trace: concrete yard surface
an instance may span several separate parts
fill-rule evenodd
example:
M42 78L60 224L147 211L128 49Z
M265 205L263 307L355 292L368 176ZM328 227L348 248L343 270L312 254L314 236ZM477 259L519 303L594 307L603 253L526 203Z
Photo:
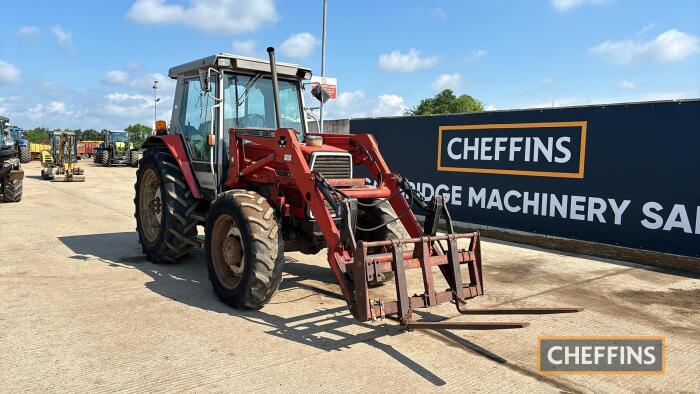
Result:
M486 295L470 302L471 307L578 306L586 310L577 314L528 316L460 316L450 303L416 314L423 319L449 318L459 321L523 321L531 324L526 329L493 331L404 331L393 319L373 324L357 323L347 310L322 253L312 257L288 252L285 279L271 302L260 311L238 311L223 304L215 297L207 276L204 250L196 249L182 263L158 266L144 260L135 230L134 195L135 168L119 167L106 168L81 161L87 181L80 183L52 183L41 179L37 161L25 165L24 198L20 203L0 205L0 391L124 392L245 392L249 391L298 392L430 392L700 392L700 362L700 281L696 275L540 249L493 240L482 241ZM662 375L537 375L537 337L547 335L666 336L666 372ZM411 293L419 288L420 278L410 276ZM391 283L377 291L391 294Z

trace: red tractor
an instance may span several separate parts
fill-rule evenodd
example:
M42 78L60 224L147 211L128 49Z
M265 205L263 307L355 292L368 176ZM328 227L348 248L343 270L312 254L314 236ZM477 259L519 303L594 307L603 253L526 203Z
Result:
M260 309L272 298L282 279L285 251L316 253L327 247L328 262L352 314L361 322L395 314L407 329L432 327L432 323L413 322L412 309L453 301L461 313L542 313L571 312L577 309L465 310L466 300L483 294L479 233L454 234L448 212L439 195L427 204L403 176L390 172L373 137L368 134L307 134L302 92L305 80L311 78L311 70L292 64L274 62L274 50L268 47L269 61L224 54L214 55L169 69L169 76L178 81L170 126L159 120L156 135L146 140L135 186L135 214L140 242L147 258L154 263L175 263L198 245L197 225L204 226L207 267L214 291L222 301L236 308ZM421 268L425 292L410 297L406 283L406 269ZM369 288L393 279L396 287L396 300L371 299ZM451 328L518 328L525 323L450 323ZM445 290L436 290L433 278L435 265L450 287ZM412 212L412 206L425 211L425 226L421 226ZM438 223L445 221L449 233L437 236ZM458 248L457 239L468 239L467 249ZM365 171L366 177L352 177L358 171Z

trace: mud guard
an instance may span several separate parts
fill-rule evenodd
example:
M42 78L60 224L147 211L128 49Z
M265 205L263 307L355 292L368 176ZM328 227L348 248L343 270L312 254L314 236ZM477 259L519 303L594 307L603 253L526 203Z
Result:
M180 134L169 134L171 135L151 136L147 138L142 147L146 149L154 147L166 146L178 164L183 174L184 178L189 190L194 198L201 199L202 195L198 183L197 183L191 163L188 158L183 139Z

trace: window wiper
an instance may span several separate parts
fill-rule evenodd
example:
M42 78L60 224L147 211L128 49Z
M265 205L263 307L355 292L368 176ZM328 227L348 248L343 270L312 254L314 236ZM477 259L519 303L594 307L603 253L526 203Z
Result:
M237 97L236 103L238 107L239 106L243 103L242 102L246 100L247 96L251 93L252 89L258 81L262 76L262 74L257 74L246 84L245 89L240 98Z

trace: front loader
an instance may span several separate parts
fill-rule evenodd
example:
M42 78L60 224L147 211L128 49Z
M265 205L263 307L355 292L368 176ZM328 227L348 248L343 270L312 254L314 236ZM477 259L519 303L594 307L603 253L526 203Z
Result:
M484 293L479 232L454 233L448 209L439 195L427 203L402 175L391 172L381 154L376 140L369 134L307 134L303 102L303 82L311 77L311 70L292 64L274 62L274 50L268 47L269 61L225 54L214 55L169 69L169 76L178 81L170 127L158 120L156 135L147 139L135 186L135 215L140 243L147 258L154 263L175 263L199 245L197 225L204 226L207 267L214 292L222 301L236 308L259 309L271 299L282 279L285 251L316 253L325 248L332 273L353 316L361 322L395 316L406 329L427 328L496 329L525 327L526 323L415 322L413 310L452 301L463 314L548 313L577 312L576 308L468 310L465 302ZM423 290L416 294L408 294L407 270L421 270ZM397 299L374 297L372 288L393 281ZM437 274L443 277L449 288L439 290L434 282ZM420 225L412 209L423 211L426 224ZM370 179L353 176L361 167ZM437 232L441 223L449 230L444 235ZM460 248L458 240L468 245Z

